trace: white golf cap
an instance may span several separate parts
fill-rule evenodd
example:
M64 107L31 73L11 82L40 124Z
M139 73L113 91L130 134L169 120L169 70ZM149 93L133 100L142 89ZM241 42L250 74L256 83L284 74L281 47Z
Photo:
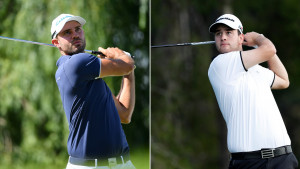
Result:
M51 36L53 40L59 33L67 22L72 21L76 21L80 23L82 25L84 25L86 22L83 18L79 16L75 16L70 14L61 14L52 21L51 32Z
M230 28L239 30L241 34L242 33L243 35L243 27L241 21L235 16L231 14L225 14L221 16L209 27L209 32L215 32L216 26L218 24L224 24L230 27Z

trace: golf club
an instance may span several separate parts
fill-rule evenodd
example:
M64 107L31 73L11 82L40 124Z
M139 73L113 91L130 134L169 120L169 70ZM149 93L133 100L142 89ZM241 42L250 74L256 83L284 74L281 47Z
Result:
M151 48L155 48L170 47L174 47L183 46L187 46L202 45L211 44L215 44L215 41L203 41L205 42L200 42L184 43L175 44L159 45L151 46ZM258 48L258 46L256 45L254 46L251 47L253 48Z
M175 44L159 45L151 46L151 48L155 48L170 47L174 47L183 46L187 46L202 45L209 44L213 44L216 42L214 41L203 41L205 42L200 42L184 43Z
M8 37L0 36L0 39L10 40L14 41L27 43L39 45L54 47L57 47L52 44L50 44L39 42L31 41L19 39L13 38ZM102 52L93 50L84 50L84 51L92 54L105 56ZM124 53L128 55L132 58L135 57L133 56L129 53L125 51L123 51Z

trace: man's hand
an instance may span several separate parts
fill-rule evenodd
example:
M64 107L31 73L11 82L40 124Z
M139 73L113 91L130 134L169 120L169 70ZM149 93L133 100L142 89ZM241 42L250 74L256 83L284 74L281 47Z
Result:
M262 41L263 41L264 37L263 35L255 32L248 32L250 33L246 33L244 36L244 40L243 45L248 46L254 46L258 45L257 46L261 45Z
M98 51L102 52L105 56L101 56L99 54L98 57L102 58L117 59L121 57L125 57L123 56L127 57L128 55L123 51L118 48L114 47L116 48L111 48L103 49L101 46L100 48L99 46Z
M98 55L99 58L101 58L101 66L100 77L113 76L122 76L127 75L133 71L135 67L134 62L130 55L128 55L123 51L118 48L110 48L104 49L101 47L100 47L97 49L105 55L106 56L102 56Z
M244 68L247 70L251 67L257 64L270 60L276 53L276 49L273 43L268 39L261 34L259 34L255 32L251 32L244 35L244 37L245 42L242 44L248 46L253 46L257 45L258 47L255 49L241 52L242 56L242 60L244 65Z

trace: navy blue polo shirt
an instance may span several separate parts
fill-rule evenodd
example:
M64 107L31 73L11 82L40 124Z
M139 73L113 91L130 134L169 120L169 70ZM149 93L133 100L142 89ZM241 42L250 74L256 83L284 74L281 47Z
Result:
M73 157L84 158L106 158L125 154L129 152L129 147L120 120L110 89L102 79L98 78L100 73L101 60L93 55L84 53L80 53L70 56L66 55L59 58L57 62L58 69L57 69L55 77L60 93L64 109L69 125L69 135L67 145L69 155Z

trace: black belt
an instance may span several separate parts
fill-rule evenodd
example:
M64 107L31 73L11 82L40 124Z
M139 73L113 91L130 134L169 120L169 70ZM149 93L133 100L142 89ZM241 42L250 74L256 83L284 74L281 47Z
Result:
M290 153L292 153L292 149L290 145L289 145L287 146L286 146L275 148L262 149L258 151L247 152L235 153L231 153L232 160L233 159L262 159L271 158L279 156Z
M129 155L122 155L124 156L119 156L110 158L94 159L85 159L73 157L70 156L69 159L69 163L74 165L89 166L96 166L94 167L101 166L112 166L125 163L128 161L129 161Z

